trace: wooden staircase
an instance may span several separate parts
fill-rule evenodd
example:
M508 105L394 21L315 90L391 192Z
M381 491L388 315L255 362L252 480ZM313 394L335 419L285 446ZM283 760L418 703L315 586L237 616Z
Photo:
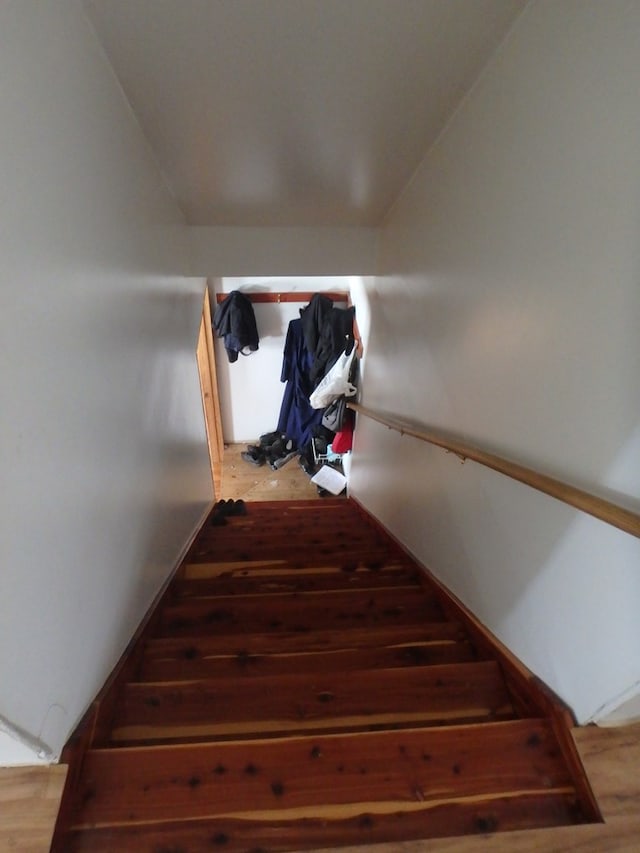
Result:
M542 687L478 629L469 615L451 599L351 500L249 503L246 514L227 516L225 525L206 524L128 658L71 741L68 756L75 755L52 850L61 853L203 853L218 850L257 853L461 835L589 822L599 817L562 723L562 713Z

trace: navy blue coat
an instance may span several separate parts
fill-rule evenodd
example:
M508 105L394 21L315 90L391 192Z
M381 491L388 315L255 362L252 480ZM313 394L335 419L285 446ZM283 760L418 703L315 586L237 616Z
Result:
M284 350L281 377L281 382L286 382L277 429L295 441L298 449L302 449L312 438L313 428L321 423L323 410L313 409L309 401L309 396L313 387L310 381L309 374L312 358L306 347L302 320L296 318L289 323Z
M224 337L224 344L230 364L237 361L239 353L246 355L259 349L259 339L253 306L249 298L239 291L233 291L218 305L214 314L213 323L214 332L220 337Z

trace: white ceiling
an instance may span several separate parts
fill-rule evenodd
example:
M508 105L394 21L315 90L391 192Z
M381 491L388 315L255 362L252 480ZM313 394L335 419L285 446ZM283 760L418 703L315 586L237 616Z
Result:
M83 0L87 12L171 188L189 223L197 225L377 225L385 214L527 0Z

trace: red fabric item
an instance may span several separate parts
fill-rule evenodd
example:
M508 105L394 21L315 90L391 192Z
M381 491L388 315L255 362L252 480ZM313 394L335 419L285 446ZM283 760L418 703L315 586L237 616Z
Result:
M353 420L350 418L345 418L342 430L336 433L332 443L332 449L334 453L346 453L352 449L353 439Z

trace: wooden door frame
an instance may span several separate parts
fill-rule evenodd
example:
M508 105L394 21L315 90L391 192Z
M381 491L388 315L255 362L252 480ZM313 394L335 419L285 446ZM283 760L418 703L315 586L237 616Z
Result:
M221 492L224 445L220 404L217 382L215 355L213 340L211 307L208 281L204 291L203 306L196 352L210 464L215 497L219 498Z

